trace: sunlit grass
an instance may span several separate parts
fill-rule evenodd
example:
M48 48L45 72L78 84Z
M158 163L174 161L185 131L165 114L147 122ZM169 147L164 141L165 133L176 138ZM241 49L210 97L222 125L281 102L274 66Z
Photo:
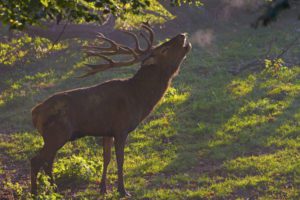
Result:
M46 53L64 50L68 47L67 43L61 43L53 44L48 40L44 38L38 37L33 38L25 34L17 38L15 38L10 41L6 43L0 43L0 63L4 65L5 66L11 66L17 63L17 62L21 62L25 63L35 59L41 59L41 58L46 56Z
M229 92L232 93L233 96L238 97L242 97L250 93L253 89L255 85L256 81L256 77L252 75L251 75L245 80L233 80L231 84L228 87Z
M245 44L238 40L222 42L222 51L215 57L199 49L195 48L189 56L183 67L164 97L157 106L154 112L133 132L129 136L125 150L125 164L124 169L126 186L135 199L284 199L299 199L299 176L300 112L299 108L300 76L300 66L287 68L283 62L266 63L267 67L261 66L263 70L256 73L245 73L235 77L228 73L224 63L231 62L234 54L234 59L251 58L262 48L260 43L263 37L270 37L261 32L260 38L248 37L247 41L251 44L248 52L243 49ZM125 78L131 76L136 70L128 68L108 71L86 79L77 79L73 77L80 73L85 61L75 47L83 41L70 40L66 44L69 49L58 55L42 55L37 62L29 63L22 67L23 72L19 76L3 77L4 86L0 93L0 133L10 132L9 135L0 134L0 175L6 173L10 180L5 181L5 187L15 192L16 196L29 199L29 160L43 145L42 137L31 126L30 108L54 92L96 84L115 77ZM42 175L39 180L43 193L40 198L58 199L62 198L95 199L99 198L99 183L102 171L102 148L100 139L87 137L76 141L67 143L58 153L54 168L54 174L58 188L57 194L50 186L46 176ZM119 199L116 190L117 171L114 149L113 158L109 168L108 180L109 192L105 199ZM15 175L20 171L27 176L20 181ZM9 161L9 170L1 166ZM44 52L42 46L39 52Z
M45 85L51 85L51 81L50 83L49 81L51 78L54 83L54 72L51 70L47 72L40 72L36 74L33 76L26 76L23 78L15 82L9 83L11 84L10 88L7 89L2 92L0 97L1 105L3 106L7 103L19 97L31 96L36 92L38 88L45 87L47 86Z
M27 160L34 155L37 150L41 148L43 141L42 143L42 139L36 132L34 133L24 132L22 133L18 133L12 134L8 136L5 138L0 138L0 149L2 149L3 153L14 159L19 161L22 160Z

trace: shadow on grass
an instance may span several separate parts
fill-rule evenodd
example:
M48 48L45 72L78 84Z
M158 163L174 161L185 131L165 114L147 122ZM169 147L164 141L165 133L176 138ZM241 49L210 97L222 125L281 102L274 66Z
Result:
M274 78L274 81L264 80L256 80L254 89L246 95L240 98L234 98L228 89L229 81L224 81L220 87L213 88L212 92L206 90L206 95L199 95L199 88L192 88L190 98L185 102L175 109L176 117L175 124L171 126L177 127L175 138L173 145L176 146L176 155L159 174L168 174L173 177L180 176L186 174L189 176L189 185L178 184L178 189L188 188L193 182L197 185L195 189L199 187L202 179L208 176L211 180L218 180L225 183L213 186L210 191L218 191L225 192L220 197L224 197L230 195L242 197L254 197L258 198L259 195L265 195L270 181L268 176L252 176L250 172L245 172L242 177L250 176L244 180L236 180L231 176L236 177L239 171L230 172L224 168L224 164L237 158L276 154L286 148L292 149L297 148L295 141L299 136L297 118L299 121L299 104L300 100L299 91L296 87L288 92L283 90L275 94L271 94L274 88L280 90L281 85L285 85L289 86L298 84L295 77L291 83L282 83ZM251 177L253 185L243 186L244 182L251 181ZM286 183L283 181L278 187L284 189ZM293 188L296 184L295 180L289 181ZM282 179L285 175L277 175L277 179ZM261 86L267 83L271 85L265 88ZM229 186L234 185L234 181L242 186ZM232 183L225 179L231 177ZM198 100L201 105L195 106ZM211 183L205 187L208 188L214 183ZM278 190L275 194L282 195ZM203 190L200 196L207 192ZM225 190L232 191L227 194ZM225 187L233 187L230 190ZM166 180L161 180L162 184ZM220 190L215 188L220 186ZM257 74L258 77L262 75Z
M56 52L33 63L27 64L19 69L15 69L12 74L8 73L3 75L3 81L9 86L0 92L0 110L1 114L0 119L0 134L12 133L14 132L32 130L31 121L31 108L35 106L35 105L56 92L67 90L103 82L103 81L116 76L116 71L118 77L126 77L131 74L135 69L132 70L124 69L112 71L104 74L99 74L88 79L79 79L75 77L82 72L81 68L84 66L85 61L79 47L82 43L82 41L69 41L72 45L67 49L60 52Z

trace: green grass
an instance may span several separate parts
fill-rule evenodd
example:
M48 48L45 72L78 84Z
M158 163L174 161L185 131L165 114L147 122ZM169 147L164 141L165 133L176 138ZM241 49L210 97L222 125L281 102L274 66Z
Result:
M198 48L194 48L171 87L154 112L129 136L124 167L126 186L135 199L300 199L300 169L300 121L300 65L288 68L281 62L274 64L267 62L260 72L254 73L246 72L237 76L230 75L227 71L237 60L247 60L261 54L264 48L261 43L271 37L269 32L264 30L255 32L242 30L233 35L225 35L215 44L219 50L217 56ZM74 79L84 62L77 47L84 41L69 40L59 45L68 49L62 48L59 53L50 52L36 60L26 63L22 66L9 65L4 67L15 67L17 73L11 73L1 79L0 110L0 146L0 164L7 163L8 168L0 168L0 176L5 173L7 177L2 184L17 197L30 198L28 194L29 184L29 160L42 145L42 139L31 126L30 108L49 95L57 91L95 84L116 77L130 77L136 69L127 68L105 72L87 79ZM102 168L102 151L99 138L87 137L65 145L58 153L54 169L58 192L53 192L46 177L40 175L41 199L69 198L80 199L99 199L99 184ZM117 199L116 184L116 163L114 158L109 168L108 182L110 191L105 199ZM292 38L288 31L273 30L279 35L283 35L287 38ZM277 53L282 42L272 50ZM19 178L18 174L25 174L24 178ZM246 52L245 45L249 45Z

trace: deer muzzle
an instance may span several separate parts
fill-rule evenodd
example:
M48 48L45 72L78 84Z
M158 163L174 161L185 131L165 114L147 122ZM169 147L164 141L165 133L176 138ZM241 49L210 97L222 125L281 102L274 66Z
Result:
M187 33L182 33L180 34L176 37L180 40L180 44L181 44L183 48L187 49L188 52L190 50L192 46L190 42L188 42L188 38Z

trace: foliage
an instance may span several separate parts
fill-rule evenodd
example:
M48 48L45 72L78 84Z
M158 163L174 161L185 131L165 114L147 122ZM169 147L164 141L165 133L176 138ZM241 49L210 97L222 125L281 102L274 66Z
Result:
M19 183L12 183L11 181L7 181L5 182L4 183L4 187L7 191L8 190L12 191L17 198L20 198L21 197L23 192L23 188L21 187Z
M56 192L57 185L56 187L55 183L54 185L51 185L50 181L50 177L47 176L43 174L38 176L39 192L38 196L36 197L37 199L54 200L58 200L63 198L64 197L60 194ZM27 193L26 195L32 197L30 196L32 195ZM34 197L31 199L35 199Z
M272 77L276 77L282 80L287 80L292 77L293 77L293 71L286 66L283 64L285 64L283 60L281 59L270 60L266 59L265 62L265 73L271 75Z
M23 29L27 25L41 24L42 20L56 20L58 24L63 19L76 22L81 21L88 22L97 21L101 23L104 19L107 13L111 13L117 16L122 16L127 13L141 13L142 10L149 8L152 2L157 3L157 0L115 0L117 1L109 0L82 0L78 1L74 0L26 0L2 0L0 6L0 21L5 24L9 25L10 29ZM173 5L179 5L182 3L190 3L195 2L190 0L172 0L169 2ZM196 4L199 5L200 1L196 0Z
M13 194L14 198L19 199L23 199L32 200L36 199L51 200L58 200L63 198L64 197L60 194L56 192L55 192L57 187L55 184L53 185L50 184L50 177L49 177L45 175L40 175L42 176L38 176L38 181L40 189L40 190L39 194L35 197L33 195L26 191L24 187L23 187L18 183L13 183L9 180L4 182L4 189L8 190L9 191Z
M95 177L97 174L98 176L101 169L100 161L89 160L89 159L80 156L72 155L74 156L64 158L60 160L55 165L53 173L54 173L57 178L67 182L75 182L90 181L91 177Z
M163 7L159 2L160 1L151 0L150 3L149 7L147 7L147 11L138 13L131 12L123 13L125 14L121 17L117 18L116 22L116 26L118 27L122 27L123 29L127 29L130 27L134 27L142 22L148 21L151 24L162 24L166 22L166 21L174 18L176 16L174 16Z

